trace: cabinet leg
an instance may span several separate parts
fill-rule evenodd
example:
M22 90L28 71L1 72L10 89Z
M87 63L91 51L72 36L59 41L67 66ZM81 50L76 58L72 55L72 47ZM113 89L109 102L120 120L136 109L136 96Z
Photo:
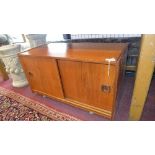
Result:
M89 114L93 115L94 113L95 112L89 111Z

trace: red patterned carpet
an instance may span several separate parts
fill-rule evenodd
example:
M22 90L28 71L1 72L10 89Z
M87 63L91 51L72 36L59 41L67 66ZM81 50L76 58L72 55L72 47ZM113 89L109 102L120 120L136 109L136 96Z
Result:
M27 107L20 103L8 97L1 95L0 96L0 121L15 121L19 120L26 121L47 121L54 120L50 118L44 115L43 115L36 111L32 109Z
M57 120L60 121L68 121L81 120L74 117L64 113L62 113L44 105L38 102L33 100L14 92L1 87L0 88L0 121L18 121L16 120L23 121L53 121Z

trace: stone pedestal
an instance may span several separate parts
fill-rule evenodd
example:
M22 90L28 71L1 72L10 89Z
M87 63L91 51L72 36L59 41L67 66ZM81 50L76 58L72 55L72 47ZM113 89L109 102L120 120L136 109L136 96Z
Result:
M46 44L46 34L30 34L26 35L26 36L30 43L31 48L37 47L41 45Z
M21 65L19 61L18 56L17 54L20 53L21 49L21 46L19 45L8 45L0 47L0 57L4 63L5 65L6 70L10 75L10 76L12 79L12 85L15 87L23 87L29 84L28 83L28 82L26 78Z
M0 74L1 76L4 81L9 79L8 75L5 70L5 66L2 60L0 58Z

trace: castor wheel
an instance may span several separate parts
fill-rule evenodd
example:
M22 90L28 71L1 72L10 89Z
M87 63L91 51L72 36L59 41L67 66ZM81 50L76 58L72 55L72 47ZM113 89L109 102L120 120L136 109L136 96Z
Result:
M44 95L41 97L46 98L46 96Z
M95 113L91 111L89 111L89 115L90 113L91 115Z

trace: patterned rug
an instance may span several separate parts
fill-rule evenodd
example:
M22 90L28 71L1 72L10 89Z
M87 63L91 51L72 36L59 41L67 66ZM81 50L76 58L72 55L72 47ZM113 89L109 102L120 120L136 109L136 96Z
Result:
M21 95L10 90L0 87L0 121L76 121L80 120L76 118L67 114L63 113L44 105L37 101L31 99L27 97Z

